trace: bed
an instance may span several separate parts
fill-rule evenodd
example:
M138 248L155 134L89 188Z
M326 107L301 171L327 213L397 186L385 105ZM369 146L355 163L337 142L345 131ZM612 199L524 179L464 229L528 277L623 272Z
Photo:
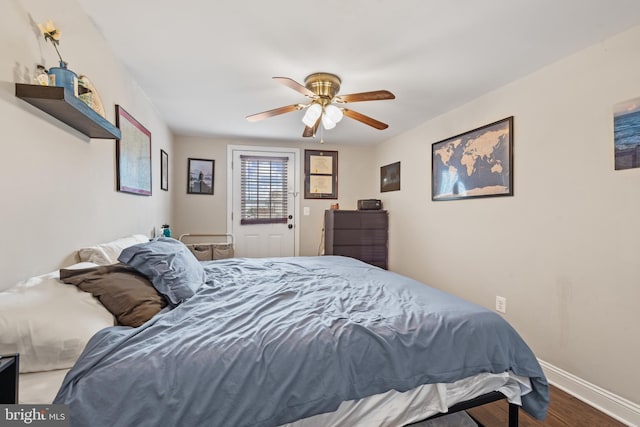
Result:
M233 258L201 263L177 240L160 238L123 249L117 266L82 265L59 272L74 292L91 292L104 305L105 293L86 286L100 277L129 274L143 280L167 302L137 327L117 326L102 328L93 335L62 383L53 402L69 405L72 425L174 425L291 426L399 426L417 422L479 397L504 396L537 418L544 418L548 402L548 385L533 353L513 328L497 314L410 279L349 258L331 256L254 259Z

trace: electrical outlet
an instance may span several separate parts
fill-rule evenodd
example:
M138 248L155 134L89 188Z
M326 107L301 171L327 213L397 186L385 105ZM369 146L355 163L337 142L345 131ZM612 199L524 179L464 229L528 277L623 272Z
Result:
M495 308L496 310L497 311L501 313L506 314L507 302L506 298L501 296L496 296Z

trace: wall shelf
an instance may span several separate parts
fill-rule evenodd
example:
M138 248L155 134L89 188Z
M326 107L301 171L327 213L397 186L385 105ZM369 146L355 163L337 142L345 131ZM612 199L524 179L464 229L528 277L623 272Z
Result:
M120 130L78 98L62 87L36 85L16 83L16 96L31 104L91 138L102 139L120 139L121 135Z

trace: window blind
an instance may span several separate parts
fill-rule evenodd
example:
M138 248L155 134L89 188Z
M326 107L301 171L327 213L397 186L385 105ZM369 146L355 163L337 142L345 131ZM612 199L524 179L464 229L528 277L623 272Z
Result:
M241 155L241 218L240 223L244 225L251 224L286 223L288 214L287 179L287 166L288 158L284 157L251 156Z

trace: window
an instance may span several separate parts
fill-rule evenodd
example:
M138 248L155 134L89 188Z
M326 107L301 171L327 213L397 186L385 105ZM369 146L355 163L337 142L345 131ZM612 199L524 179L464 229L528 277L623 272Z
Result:
M287 202L288 198L287 191L287 157L266 157L241 155L241 218L240 223L244 225L253 224L286 223L288 213Z

